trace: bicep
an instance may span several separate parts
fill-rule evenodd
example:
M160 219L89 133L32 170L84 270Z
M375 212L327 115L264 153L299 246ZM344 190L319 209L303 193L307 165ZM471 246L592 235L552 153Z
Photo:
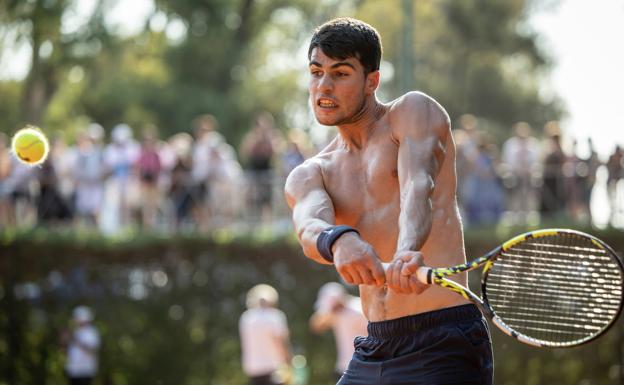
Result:
M334 219L334 209L330 198L324 187L320 171L313 165L305 165L297 168L289 175L285 187L285 193L287 202L293 212L293 219L296 227L303 226L307 221L317 219L329 223L333 223Z
M413 190L425 194L430 194L433 190L436 178L446 155L448 134L441 134L438 130L430 129L426 129L427 133L422 133L407 135L402 139L399 146L398 163L398 174L401 191L402 193L408 190Z
M292 171L286 182L285 191L287 201L292 210L293 223L300 243L306 256L320 263L326 264L328 263L318 252L316 245L317 238L321 231L334 224L335 220L334 206L324 186L320 168L313 164L304 164Z
M397 127L394 132L395 137L399 145L398 170L401 187L409 186L415 183L425 190L436 178L446 155L450 135L450 120L448 115L441 105L431 98L423 94L413 93L406 96L397 114L399 115Z

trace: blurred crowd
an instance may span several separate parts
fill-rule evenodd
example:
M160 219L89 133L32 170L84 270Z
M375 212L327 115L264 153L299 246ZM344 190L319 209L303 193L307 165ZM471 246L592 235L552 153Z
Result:
M61 138L52 138L49 158L42 166L33 168L20 164L10 153L7 137L0 134L0 228L41 225L86 227L110 234L133 227L154 231L209 231L223 227L247 230L263 224L289 231L290 221L282 192L285 179L289 172L317 150L301 135L284 135L276 128L271 114L264 112L257 116L254 125L242 140L238 151L220 134L217 120L211 115L198 116L192 123L192 135L183 131L166 139L159 138L157 128L148 126L137 132L124 123L113 127L107 141L104 128L94 122L77 134L75 143L67 143ZM466 226L490 225L501 223L512 225L534 225L541 222L592 224L591 196L600 170L606 170L606 187L611 224L624 214L623 187L619 182L624 178L624 152L618 145L606 160L600 160L590 139L586 144L586 155L581 156L575 141L564 147L562 132L556 121L546 124L541 133L535 134L529 124L521 122L514 125L512 136L501 141L479 126L479 120L471 115L462 115L453 131L456 147L459 206Z
M498 147L494 138L478 128L478 121L473 115L463 115L459 120L458 128L454 130L457 155L458 197L464 222L469 225L489 225L502 222L511 225L535 225L539 223L562 223L593 224L591 198L598 180L598 172L604 165L607 175L606 188L608 195L609 222L613 224L624 208L621 196L623 187L618 185L624 176L624 162L622 150L617 144L606 162L600 160L591 139L587 139L585 155L581 157L577 141L572 139L566 147L559 122L547 122L539 139L533 133L531 126L525 122L518 122L513 127L513 135L502 142L502 146Z
M98 229L107 235L132 227L155 231L207 231L226 226L253 226L275 222L276 218L287 218L281 185L290 170L305 159L295 142L286 138L275 128L272 116L266 112L258 115L254 125L243 139L238 154L218 131L218 121L211 115L198 116L193 122L193 135L184 132L178 133L165 140L159 139L157 128L148 126L142 129L137 141L134 129L124 123L111 128L110 141L105 141L105 131L99 124L91 124L78 134L75 143L70 145L59 138L52 138L49 159L40 167L31 168L20 163L10 153L6 137L0 138L0 227L10 226L25 227L33 225L65 225Z

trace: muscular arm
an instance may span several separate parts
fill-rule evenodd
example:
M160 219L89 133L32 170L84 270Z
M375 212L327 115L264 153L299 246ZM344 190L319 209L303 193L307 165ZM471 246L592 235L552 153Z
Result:
M410 104L416 104L404 112L406 116L401 118L402 123L395 132L396 138L399 143L398 168L401 208L399 219L399 234L397 244L397 252L404 251L419 251L430 233L432 222L432 205L431 196L433 192L437 175L446 153L446 145L450 131L449 117L439 104L423 95L415 94Z
M293 221L298 238L305 255L319 263L330 264L319 253L316 246L317 238L322 231L335 224L334 206L324 186L320 168L317 164L308 161L291 172L286 182L285 193L287 201L293 212ZM347 284L357 285L362 284L373 285L383 285L385 278L384 270L374 249L354 232L349 232L340 236L334 243L332 247L335 268Z
M435 186L435 181L446 153L446 144L449 137L450 125L448 116L439 104L425 95L411 92L404 97L393 112L393 137L399 143L398 160L398 173L400 193L400 212L398 220L399 231L396 250L393 261L386 270L386 279L390 288L401 293L419 293L426 289L413 274L423 263L423 257L420 251L430 233L432 225L432 196Z
M306 162L293 170L287 179L285 187L286 200L292 211L294 225L300 243L306 256L321 264L330 264L319 253L316 247L317 238L321 231L334 224L335 219L334 208L330 198L324 187L320 169L315 163Z

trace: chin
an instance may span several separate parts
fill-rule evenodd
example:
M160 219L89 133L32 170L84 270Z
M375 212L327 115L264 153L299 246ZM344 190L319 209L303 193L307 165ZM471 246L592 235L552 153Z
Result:
M315 112L315 117L318 123L325 126L335 126L341 120L337 117L324 115L325 114L316 114Z
M316 119L317 121L320 125L329 126L335 126L339 121L336 119L332 119L325 117L318 117L317 115Z

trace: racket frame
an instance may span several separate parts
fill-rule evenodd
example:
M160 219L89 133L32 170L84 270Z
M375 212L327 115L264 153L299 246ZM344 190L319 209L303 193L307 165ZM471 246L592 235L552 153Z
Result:
M488 275L498 256L515 245L528 239L565 234L572 234L590 239L594 245L610 253L620 268L620 272L624 275L624 265L613 249L597 238L579 231L567 229L542 229L521 234L511 239L482 256L470 262L446 268L436 268L420 267L417 273L419 280L424 283L438 285L454 291L479 307L483 314L491 320L493 324L506 334L522 343L537 347L572 347L584 344L597 338L611 328L621 314L623 303L621 298L617 313L606 326L597 333L577 341L558 343L543 341L526 336L515 331L503 322L488 302L486 284ZM468 288L447 278L454 275L474 270L482 266L481 289L481 298ZM624 293L624 279L622 289Z

